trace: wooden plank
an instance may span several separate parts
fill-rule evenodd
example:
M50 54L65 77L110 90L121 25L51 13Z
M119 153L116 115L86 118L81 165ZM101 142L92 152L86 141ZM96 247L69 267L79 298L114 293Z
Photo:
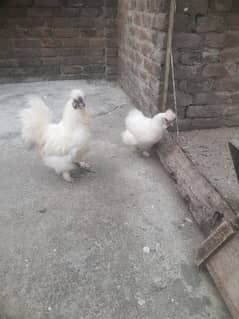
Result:
M230 207L215 188L210 183L199 171L189 158L187 156L177 143L175 143L171 136L168 134L158 146L157 151L158 157L165 168L174 180L180 192L187 203L192 214L195 220L204 234L207 236L225 219L232 222L236 216Z
M223 246L224 247L209 259L206 266L218 289L229 309L231 314L234 319L239 319L239 234L237 234Z
M235 234L235 230L234 230L232 225L226 221L224 221L219 225L215 231L210 234L208 238L204 241L203 241L198 250L197 255L195 261L196 265L199 267L206 263L209 257L210 257L220 248L225 244L227 240L228 240Z
M178 189L187 203L192 215L202 231L207 237L225 220L232 224L235 219L235 214L230 207L219 193L199 171L176 142L175 143L170 135L167 135L157 147L157 153L161 162L167 171L172 177L176 183ZM234 319L239 319L239 234L236 234L230 239L214 254L207 260L206 266L209 272L220 292Z

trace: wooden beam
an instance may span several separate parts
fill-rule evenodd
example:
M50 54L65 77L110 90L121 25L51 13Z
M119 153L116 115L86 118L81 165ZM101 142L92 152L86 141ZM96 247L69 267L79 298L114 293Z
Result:
M201 244L198 250L197 255L195 261L196 265L199 267L205 264L209 258L229 240L235 233L235 231L233 227L229 222L225 221L219 225L215 231L211 233L207 239Z
M199 171L176 142L172 138L169 133L157 147L157 154L166 170L171 175L175 182L179 191L188 205L194 219L203 233L206 237L210 236L220 224L226 221L233 224L235 220L235 213L221 195ZM239 319L239 234L236 234L230 239L218 250L207 259L206 266L208 270L226 303L234 319Z

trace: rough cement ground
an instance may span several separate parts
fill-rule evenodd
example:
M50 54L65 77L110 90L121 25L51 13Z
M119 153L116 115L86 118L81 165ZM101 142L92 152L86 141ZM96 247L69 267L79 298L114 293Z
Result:
M237 212L239 209L239 200L238 196L239 186L229 150L228 143L231 139L239 137L239 128L223 128L219 129L216 129L186 132L181 133L179 141L182 147L199 169L218 190Z
M0 191L0 319L36 319L40 318L77 319L224 319L230 318L207 275L198 271L193 264L193 256L201 238L197 230L191 222L190 217L184 204L156 158L145 159L127 149L120 141L120 133L123 127L123 119L131 104L125 95L117 86L103 82L66 81L8 85L0 86L0 143L1 151L0 162L1 168ZM59 117L70 90L81 86L88 95L88 103L94 116L92 147L88 157L94 172L75 172L76 182L70 185L44 166L36 153L25 149L19 135L19 125L16 119L17 112L25 105L25 98L30 92L43 96Z

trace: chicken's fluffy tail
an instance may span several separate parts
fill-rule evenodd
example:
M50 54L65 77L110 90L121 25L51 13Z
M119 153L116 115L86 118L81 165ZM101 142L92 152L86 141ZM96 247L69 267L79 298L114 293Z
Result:
M122 139L123 143L130 146L134 146L137 145L137 141L133 135L127 130L125 130L122 134Z
M22 129L22 137L25 142L30 146L39 146L43 143L44 133L47 126L51 120L51 113L49 109L42 99L36 96L28 96L28 103L30 108L25 109L20 112L20 118Z

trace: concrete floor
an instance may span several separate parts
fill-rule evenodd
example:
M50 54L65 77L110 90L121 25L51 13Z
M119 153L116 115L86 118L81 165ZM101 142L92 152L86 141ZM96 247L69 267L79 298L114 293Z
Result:
M199 169L218 190L234 209L235 211L239 211L239 202L238 193L239 187L231 156L229 150L228 143L231 139L238 138L239 134L239 128L222 128L218 129L204 130L199 131L185 132L181 132L179 140L181 146Z
M130 106L129 100L117 86L104 82L67 81L6 85L0 86L0 145L1 151L0 162L1 168L0 191L0 319L36 319L40 318L77 319L224 319L230 318L207 275L198 271L193 264L193 257L201 238L197 230L191 222L187 209L156 158L145 159L129 150L121 144L120 133L123 127L123 119ZM94 115L92 146L88 158L93 168L93 172L75 172L76 181L70 185L44 166L36 153L25 149L19 135L19 125L16 119L17 112L25 106L25 98L28 93L35 93L46 98L58 118L70 89L81 86L88 94L88 103Z

